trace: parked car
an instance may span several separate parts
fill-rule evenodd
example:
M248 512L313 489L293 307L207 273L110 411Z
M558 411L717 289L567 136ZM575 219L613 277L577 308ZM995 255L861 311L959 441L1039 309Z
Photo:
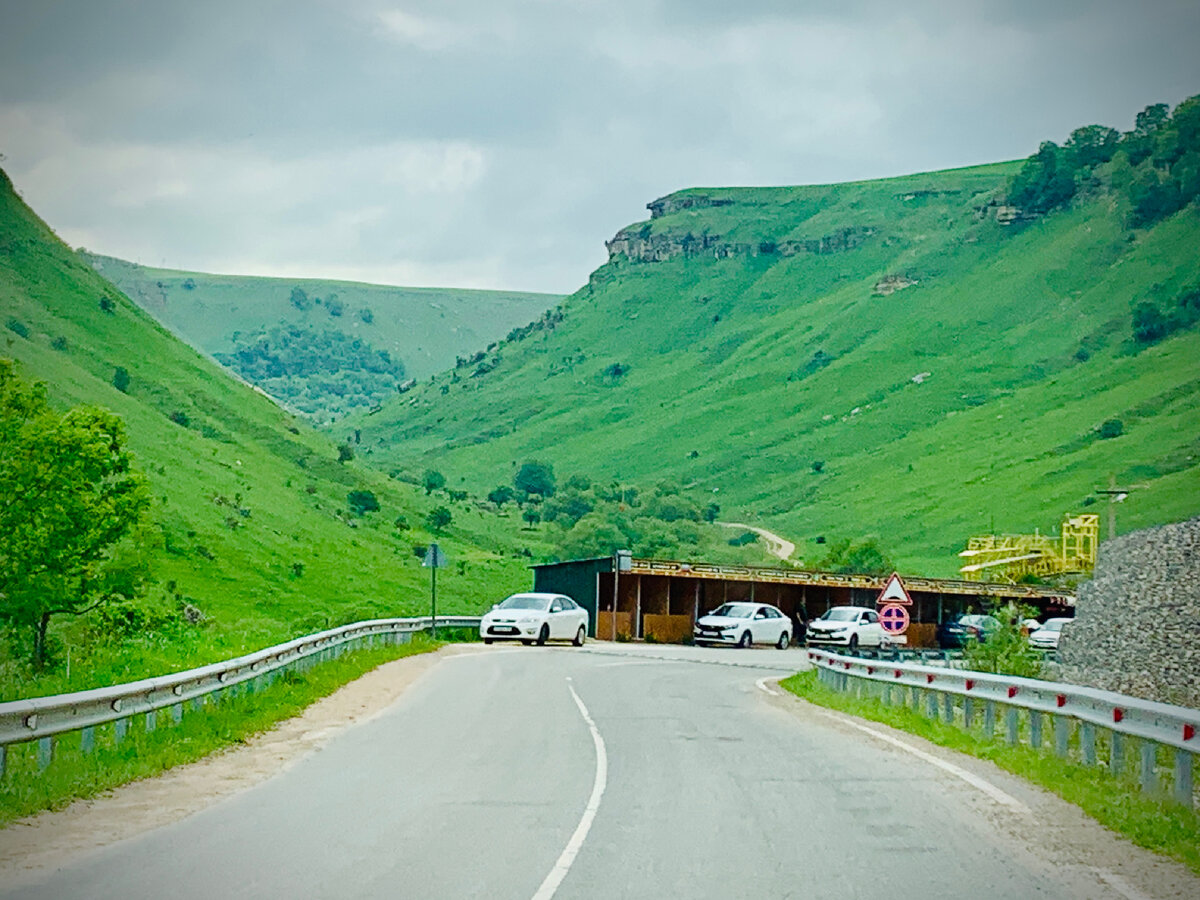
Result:
M744 602L732 602L723 604L708 614L699 618L694 627L693 634L695 645L735 645L742 648L748 648L754 643L770 643L781 649L786 649L791 641L792 625L788 617L775 607L767 604Z
M482 617L480 623L480 635L486 645L498 640L519 640L526 645L545 644L547 640L569 640L576 646L582 646L586 638L589 620L587 611L565 595L545 593L523 593L511 595Z
M985 642L989 636L1002 627L1001 622L993 616L977 614L961 614L938 625L935 633L938 645L943 649L962 648L971 638L980 643Z
M871 608L854 606L841 606L832 608L808 624L807 643L811 646L831 645L843 646L855 651L859 646L879 648L888 643L887 636L880 623L877 611Z
M1029 637L1030 646L1036 649L1049 650L1057 650L1063 627L1072 620L1068 618L1050 618L1037 630L1033 631Z

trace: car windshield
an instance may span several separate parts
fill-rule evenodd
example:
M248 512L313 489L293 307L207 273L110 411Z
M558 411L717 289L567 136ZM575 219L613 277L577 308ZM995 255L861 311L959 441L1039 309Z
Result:
M754 605L742 603L728 603L722 605L713 611L710 615L717 616L723 616L733 618L743 619L752 617L757 608Z
M528 595L514 595L509 597L499 604L499 608L506 609L546 610L549 602L547 598Z
M820 619L826 621L855 621L859 616L861 611L855 608L844 607L831 609L821 616Z
M1049 619L1039 630L1054 632L1060 632L1065 622L1064 620L1058 619Z

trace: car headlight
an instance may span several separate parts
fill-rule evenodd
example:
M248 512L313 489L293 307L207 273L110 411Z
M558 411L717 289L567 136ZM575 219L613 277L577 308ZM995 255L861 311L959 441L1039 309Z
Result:
M520 619L520 624L531 624L537 621L536 617L531 616L527 616Z

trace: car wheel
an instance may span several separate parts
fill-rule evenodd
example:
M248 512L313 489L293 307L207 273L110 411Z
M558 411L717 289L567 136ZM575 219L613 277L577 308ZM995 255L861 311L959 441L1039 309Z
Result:
M526 646L530 646L535 642L531 639L521 639L521 643Z
M545 644L549 636L549 632L548 625L543 624L536 641L538 646L541 646Z
M581 625L573 641L573 646L580 647L584 645L586 636L586 632L584 627Z
M483 638L483 643L486 645L490 645L494 642L492 638L485 638L487 637Z
M776 645L779 650L786 650L791 642L787 631L782 631Z
M752 644L751 632L747 631L741 635L737 645L739 648L746 649L750 648Z
M848 649L852 652L857 650L859 642L858 635L854 634L849 638Z

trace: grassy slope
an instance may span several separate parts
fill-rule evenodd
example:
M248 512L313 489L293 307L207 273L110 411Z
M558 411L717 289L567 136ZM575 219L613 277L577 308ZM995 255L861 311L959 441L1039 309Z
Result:
M0 322L19 321L28 329L28 339L7 328L0 330L0 354L16 359L24 377L48 382L53 402L61 406L92 402L122 415L140 467L149 474L155 500L147 545L156 582L152 595L164 596L167 583L209 617L209 625L85 652L80 622L63 622L54 632L75 649L72 688L225 657L332 624L378 615L418 614L427 608L429 574L414 556L411 545L432 539L422 526L426 511L441 501L358 463L339 465L335 445L173 337L80 260L14 194L6 176L0 175ZM540 551L536 537L516 532L510 521L465 504L453 504L454 523L440 539L453 564L439 579L439 608L447 612L475 612L509 591L529 586L528 560L517 556L525 543ZM384 507L352 528L339 515L349 489L373 489ZM69 686L61 673L24 685L11 662L0 666L0 694L44 692ZM132 382L126 395L111 386L115 366L129 370ZM392 522L401 513L415 526L403 534L393 533ZM168 420L172 411L186 411L191 423L187 429ZM116 302L112 314L99 309L101 296ZM229 506L239 498L249 518ZM52 349L55 338L66 339L66 350ZM292 564L303 563L303 575L295 578Z
M556 295L521 292L468 290L444 288L408 288L339 281L221 275L152 268L119 259L89 254L85 257L99 272L181 338L209 355L232 351L235 333L246 334L282 323L308 325L321 330L339 330L403 361L408 375L420 379L453 365L457 356L470 353L539 317L561 299ZM311 297L329 298L332 293L345 305L342 316L331 316L322 303L302 312L289 302L291 290L298 285ZM373 321L365 322L359 312L370 309Z
M975 210L1004 186L1015 164L997 165L854 184L774 189L710 189L699 193L734 200L733 206L677 212L648 223L651 234L712 233L742 243L820 237L847 226L873 226L878 232L857 249L820 255L677 259L659 263L610 262L564 304L565 319L556 329L499 347L500 364L483 378L443 377L358 423L377 457L413 466L434 464L479 489L506 480L515 462L533 456L597 477L640 480L680 476L708 496L717 488L724 515L757 517L816 556L815 536L876 536L906 571L949 576L966 536L983 531L1051 530L1111 477L1143 484L1120 508L1119 531L1177 519L1199 512L1200 333L1183 333L1134 355L1129 345L1131 301L1155 292L1164 297L1200 278L1200 217L1190 209L1146 232L1126 234L1118 212L1102 199L1021 228L1000 226ZM877 280L901 273L919 283L885 297L874 294ZM1125 435L1096 441L1094 429L1109 417L1123 420ZM614 361L632 368L616 385L600 375ZM835 360L810 373L804 366L819 350Z

